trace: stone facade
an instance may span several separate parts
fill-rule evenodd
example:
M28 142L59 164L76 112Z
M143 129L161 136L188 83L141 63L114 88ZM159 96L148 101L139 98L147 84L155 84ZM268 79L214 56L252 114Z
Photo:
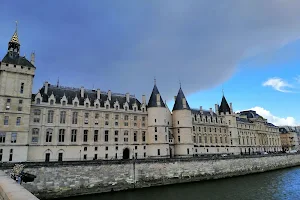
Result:
M37 94L32 94L32 84L35 70L33 53L30 62L25 58L19 55L20 46L16 31L13 38L9 43L8 53L1 62L0 71L0 162L11 162L30 161L35 162L77 160L108 159L126 159L134 157L139 159L154 158L185 157L200 156L204 154L252 154L263 151L274 152L282 150L278 128L264 119L253 111L246 111L239 113L233 113L232 104L228 104L224 94L220 105L215 104L215 110L191 109L180 87L172 112L164 102L155 84L148 103L144 94L141 102L134 96L127 93L123 94L102 91L98 89L88 90L83 87L79 88L63 87L58 84L54 85L47 82L43 85Z
M87 163L83 164L82 162L72 163L68 165L51 165L51 163L43 166L39 165L34 165L34 167L27 166L25 170L38 176L33 183L24 183L23 186L39 198L47 198L73 196L92 193L98 193L154 186L197 181L235 176L271 170L288 167L295 166L300 164L300 154L293 155L267 156L254 156L246 158L231 158L212 160L194 159L188 158L165 160L158 159L150 162L146 160L135 163L130 161L120 161L119 163L109 162L101 162Z

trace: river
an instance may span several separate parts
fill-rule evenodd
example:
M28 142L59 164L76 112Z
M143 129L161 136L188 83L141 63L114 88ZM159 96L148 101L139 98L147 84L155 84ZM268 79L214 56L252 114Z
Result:
M300 167L294 167L285 169L262 173L230 178L192 183L188 183L140 189L134 190L91 195L66 198L61 200L143 200L218 200L300 200Z

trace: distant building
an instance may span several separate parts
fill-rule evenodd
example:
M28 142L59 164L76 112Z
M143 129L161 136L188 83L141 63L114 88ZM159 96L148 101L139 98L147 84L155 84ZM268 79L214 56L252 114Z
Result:
M35 53L31 55L30 61L20 55L20 44L16 30L8 45L8 50L0 64L0 162L37 161L88 160L95 159L128 159L134 157L140 159L151 158L186 157L197 156L205 154L251 154L264 151L272 152L281 151L279 128L268 122L252 110L237 113L233 112L232 103L228 104L224 94L220 105L216 104L214 110L194 109L190 107L181 87L179 89L172 112L165 103L155 83L148 102L143 94L141 102L134 95L114 93L110 91L92 90L81 88L66 87L45 82L37 94L32 94L32 85L35 72Z
M299 135L300 135L296 128L295 127L285 126L284 126L279 128L281 141L282 146L282 150L284 151L299 150Z

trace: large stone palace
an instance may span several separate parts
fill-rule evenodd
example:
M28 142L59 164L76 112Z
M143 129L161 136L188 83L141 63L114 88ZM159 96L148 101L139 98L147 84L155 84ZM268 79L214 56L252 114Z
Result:
M101 159L126 159L134 157L138 159L198 156L205 154L252 154L258 152L275 152L281 150L281 145L279 128L268 122L254 111L250 110L237 113L233 112L232 103L228 104L224 94L220 105L215 104L215 110L194 109L190 107L181 87L179 89L172 112L166 105L155 83L148 103L144 94L140 102L134 95L114 93L110 91L92 90L82 88L63 87L45 82L36 95L32 93L32 89L35 72L35 54L32 52L30 61L24 56L20 56L20 44L16 30L8 44L8 50L1 62L0 71L0 162L39 161L84 160Z

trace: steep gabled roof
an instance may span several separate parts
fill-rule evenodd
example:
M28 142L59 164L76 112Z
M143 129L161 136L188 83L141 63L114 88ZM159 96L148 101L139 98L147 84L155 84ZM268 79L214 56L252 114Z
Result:
M29 61L24 57L17 55L13 57L9 56L9 54L8 52L2 60L3 63L6 63L10 64L19 65L26 67L30 67L35 68L35 66Z
M180 88L176 97L175 103L173 108L173 112L175 110L190 110L189 104L188 103L182 90L181 87ZM183 105L183 100L184 98L186 102L186 106Z
M231 110L224 95L223 95L220 106L219 107L219 113L223 112L224 113L229 112L227 113L231 114Z
M166 107L163 101L158 89L156 85L157 84L155 84L152 91L148 104L148 108L153 107ZM161 106L157 105L157 94L159 94L160 96L160 105Z

